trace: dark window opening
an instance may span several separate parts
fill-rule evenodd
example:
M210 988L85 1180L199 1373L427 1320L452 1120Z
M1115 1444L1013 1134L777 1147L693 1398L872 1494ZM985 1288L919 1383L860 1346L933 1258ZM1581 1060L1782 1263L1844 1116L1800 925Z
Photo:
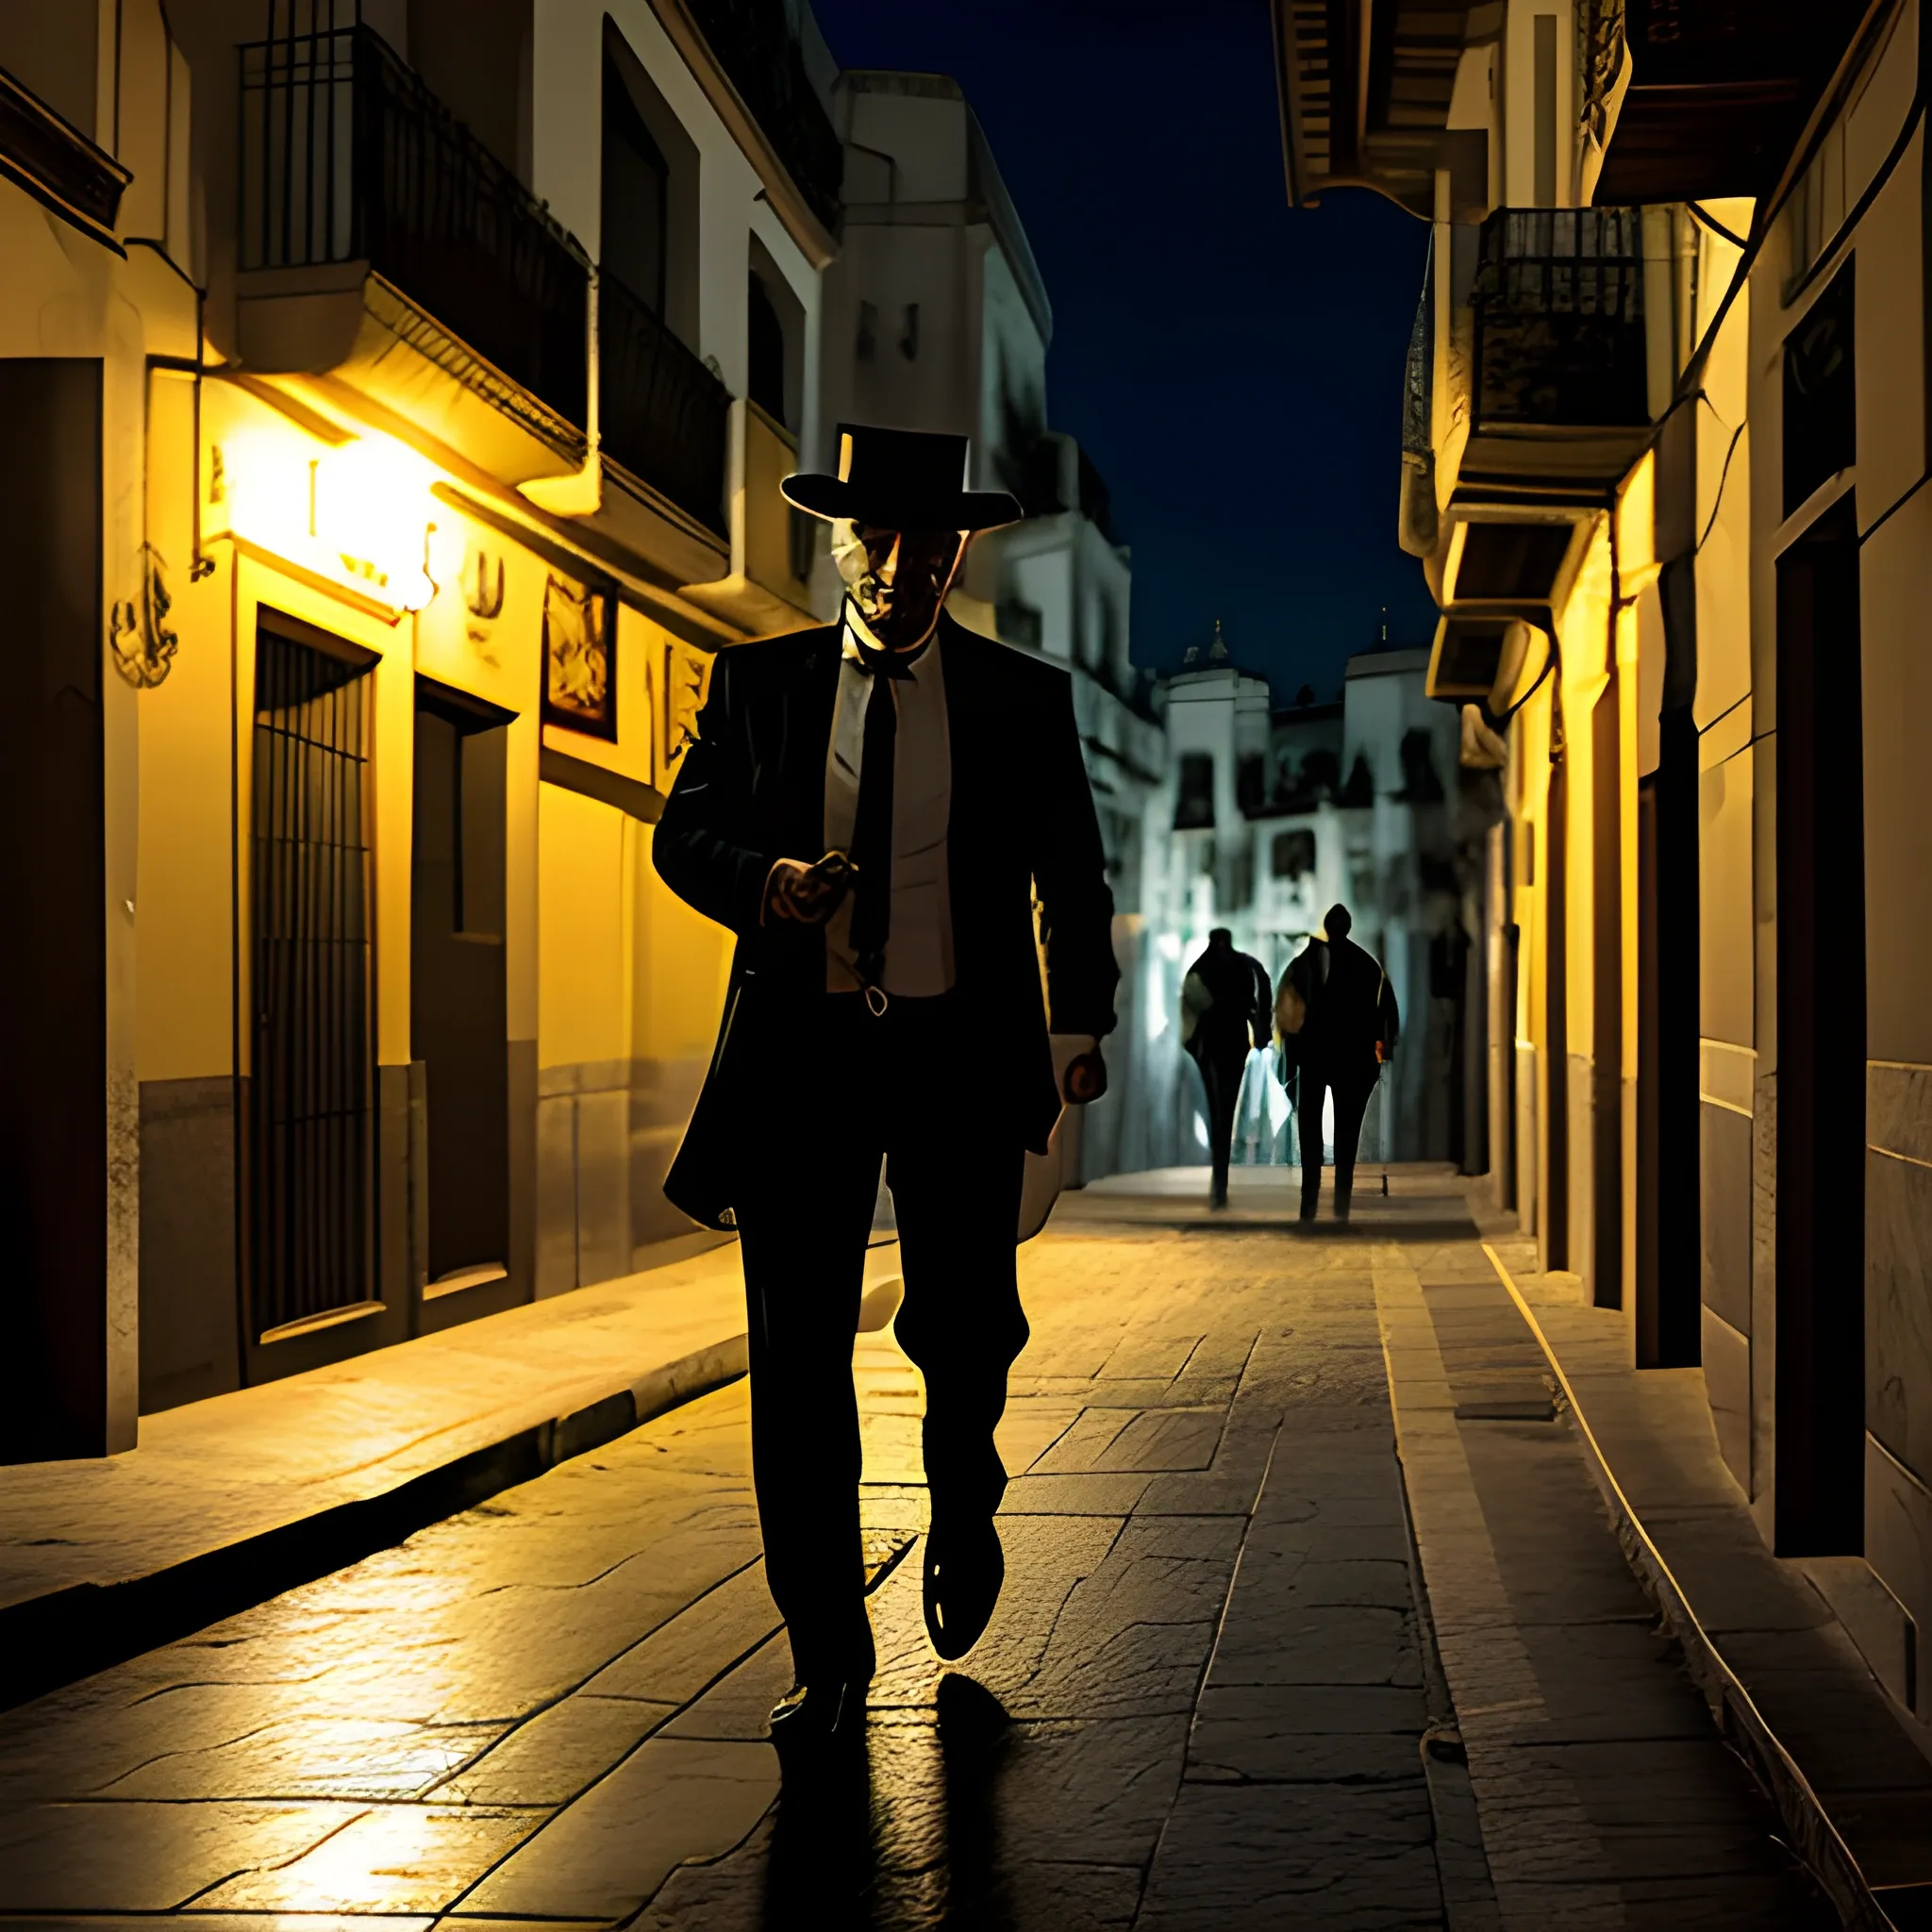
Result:
M1403 799L1411 804L1441 803L1446 795L1433 760L1431 733L1425 728L1418 727L1405 733L1400 748L1404 778Z
M748 302L748 392L751 400L777 423L786 423L786 346L782 321L761 276L755 271L749 275Z
M1358 752L1346 782L1337 796L1336 803L1345 808L1357 808L1373 806L1375 794L1374 778L1365 754Z
M1213 759L1210 754L1184 753L1180 760L1174 829L1179 830L1211 827L1215 822Z
M1295 882L1315 869L1316 853L1314 833L1305 828L1277 833L1273 840L1271 860L1272 876Z
M617 280L653 313L663 316L666 295L669 217L669 167L614 61L607 58L604 73L604 157L602 189L602 272Z
M1246 754L1238 758L1236 773L1236 798L1238 808L1244 813L1257 812L1265 807L1266 797L1265 758L1259 754Z
M1848 261L1788 338L1785 346L1783 383L1783 514L1789 518L1824 481L1854 464L1857 453L1856 391L1854 354L1854 261Z

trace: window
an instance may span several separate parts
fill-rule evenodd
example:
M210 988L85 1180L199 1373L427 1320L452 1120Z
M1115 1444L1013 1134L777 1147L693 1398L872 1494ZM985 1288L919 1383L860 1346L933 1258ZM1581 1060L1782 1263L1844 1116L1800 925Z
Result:
M604 72L604 165L602 190L602 269L657 315L664 314L669 219L669 168L614 61L607 58Z
M1273 878L1297 881L1315 869L1316 850L1313 831L1306 829L1294 829L1276 833L1272 842L1271 870Z
M748 391L750 399L776 422L786 423L786 346L783 325L762 277L755 269L749 275L748 312Z
M1252 814L1263 808L1266 802L1265 757L1260 754L1245 754L1237 762L1236 780L1237 806L1244 813Z
M1213 758L1210 754L1190 753L1182 755L1180 760L1174 830L1211 827L1215 823Z
M1822 484L1855 462L1857 450L1854 281L1855 260L1846 262L1796 325L1785 342L1783 376L1783 515L1790 517Z

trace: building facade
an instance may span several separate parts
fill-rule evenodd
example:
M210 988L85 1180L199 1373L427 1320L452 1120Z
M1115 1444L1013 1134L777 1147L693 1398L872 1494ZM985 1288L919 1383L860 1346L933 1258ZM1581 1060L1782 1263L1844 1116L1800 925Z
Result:
M1399 526L1444 611L1429 673L1431 693L1462 708L1464 759L1500 772L1508 818L1492 835L1485 899L1493 1003L1488 1115L1497 1197L1596 1306L1623 1309L1638 1367L1701 1365L1718 1444L1776 1552L1844 1559L1816 1571L1847 1597L1842 1620L1894 1698L1932 1716L1932 1687L1906 1660L1932 1611L1931 1034L1917 987L1932 886L1915 765L1932 717L1916 649L1928 573L1924 30L1916 0L1688 15L1662 4L1451 7L1421 30L1391 6L1385 60L1362 74L1304 7L1274 10L1291 199L1350 184L1380 190L1432 225L1431 266L1407 367Z
M9 655L0 849L28 946L9 948L14 1032L0 1127L26 1264L8 1276L16 1348L8 1454L82 1454L131 1446L138 1415L631 1271L638 1249L686 1230L658 1186L711 1043L729 941L658 887L648 841L719 647L825 616L817 531L791 515L776 487L816 435L822 289L839 222L840 145L828 117L829 65L806 8L641 0L605 6L428 0L126 0L113 8L12 8L0 25L0 382L8 385L5 535L29 602Z

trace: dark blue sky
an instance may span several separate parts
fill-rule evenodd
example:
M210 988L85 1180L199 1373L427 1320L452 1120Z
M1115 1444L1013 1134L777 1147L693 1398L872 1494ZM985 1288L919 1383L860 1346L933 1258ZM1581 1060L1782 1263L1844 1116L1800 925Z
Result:
M1375 638L1386 604L1391 642L1426 642L1436 615L1418 565L1395 545L1402 365L1424 262L1425 227L1374 195L1345 192L1312 210L1290 210L1285 198L1268 14L1262 0L812 0L829 46L841 64L945 72L959 80L985 128L1041 267L1056 314L1048 389L1050 421L1087 446L1111 489L1118 533L1134 553L1133 658L1149 668L1170 667L1221 618L1240 661L1269 675L1282 700L1306 679L1334 696L1345 658Z

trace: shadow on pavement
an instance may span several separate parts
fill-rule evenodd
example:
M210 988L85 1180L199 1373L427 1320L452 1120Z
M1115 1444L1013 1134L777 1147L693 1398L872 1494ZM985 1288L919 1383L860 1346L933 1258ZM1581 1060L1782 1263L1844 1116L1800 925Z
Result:
M832 1924L854 1927L898 1922L899 1894L916 1873L916 1888L943 1897L946 1921L996 1930L1011 1923L1002 1877L997 1785L1010 1738L1008 1714L991 1690L955 1672L941 1679L935 1699L943 1812L927 1844L915 1848L905 1841L905 1821L891 1792L892 1756L888 1752L875 1766L870 1752L791 1753L781 1761L783 1781L769 1842L761 1924L770 1932Z

